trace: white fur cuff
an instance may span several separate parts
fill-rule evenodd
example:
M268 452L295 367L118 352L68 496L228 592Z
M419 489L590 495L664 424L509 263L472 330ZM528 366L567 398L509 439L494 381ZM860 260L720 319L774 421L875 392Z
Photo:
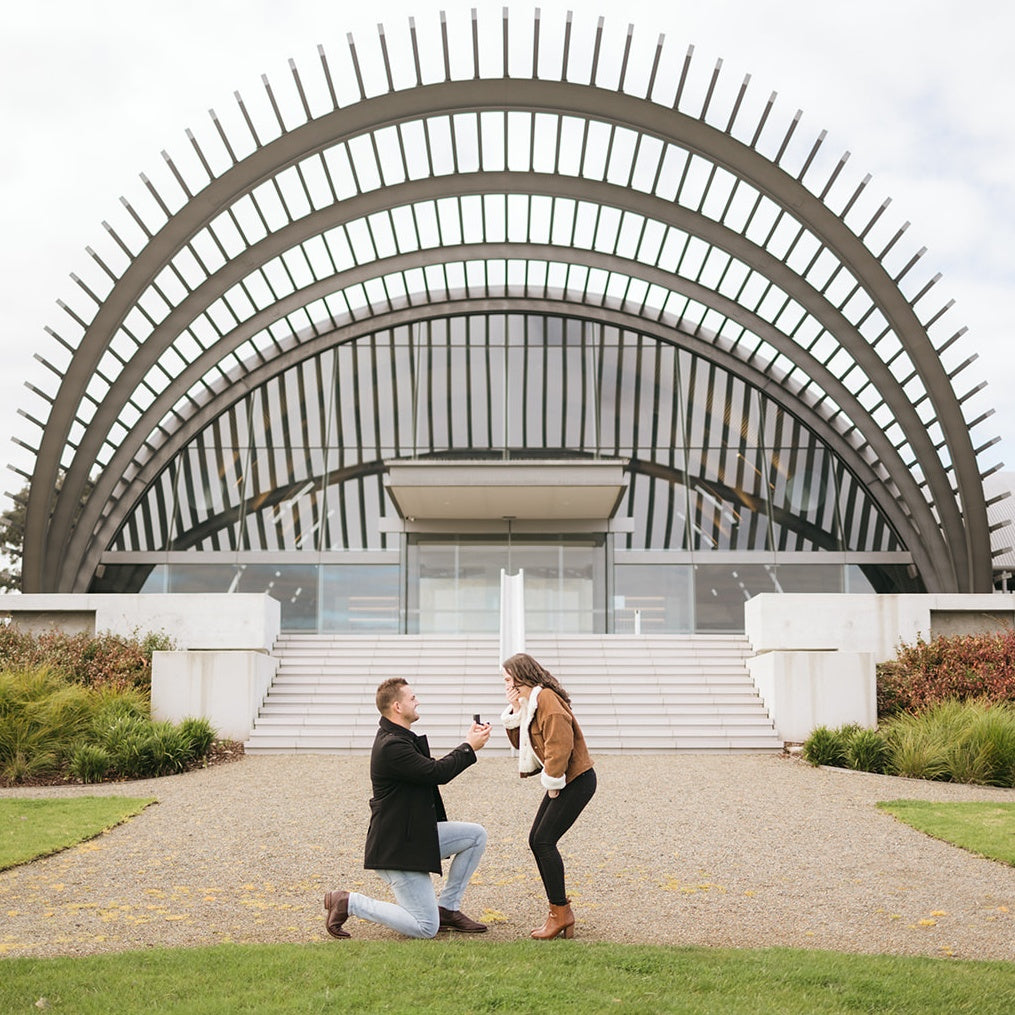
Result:
M505 729L516 729L520 727L523 713L521 712L514 713L510 704L509 704L501 715L501 721Z
M560 790L564 788L566 784L566 776L556 777L549 776L544 770L540 776L540 780L543 786L548 790Z

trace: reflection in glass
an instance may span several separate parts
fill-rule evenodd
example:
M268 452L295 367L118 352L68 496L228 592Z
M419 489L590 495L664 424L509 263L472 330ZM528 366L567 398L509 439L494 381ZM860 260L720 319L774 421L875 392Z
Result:
M512 573L524 570L526 631L534 634L549 633L590 633L596 629L595 582L597 554L593 545L548 544L543 546L512 546Z
M415 630L422 633L496 632L499 628L499 612L500 570L506 563L504 550L497 547L420 543L416 551L418 582L409 582L417 587Z
M320 630L349 633L398 633L400 629L399 566L395 564L362 564L322 565Z
M715 631L744 631L743 605L755 595L765 592L780 592L775 565L740 564L722 565L696 564L694 568L695 602L695 629L702 632Z
M526 569L530 632L605 630L607 587L622 597L662 599L662 613L646 608L642 623L661 615L660 628L739 629L745 596L781 588L898 591L921 587L903 566L864 563L850 572L811 570L782 555L817 550L867 554L904 551L886 515L828 446L772 398L704 358L656 337L601 322L542 314L495 312L430 318L337 343L248 393L200 432L154 480L116 535L109 550L153 554L153 560L95 576L92 588L228 590L250 581L255 589L277 577L286 624L309 630L311 622L340 629L497 630L500 570L507 565L505 540L450 536L424 544L401 535L384 481L386 466L399 457L545 459L580 456L617 459L626 468L629 486L616 515L616 550L691 551L698 565L692 594L668 571L606 573L605 536L595 545L548 531L514 546L514 567ZM157 551L190 549L200 569L200 550L305 553L311 568L322 551L398 549L405 545L409 567L398 582L375 571L326 571L324 602L316 603L317 581L271 565L215 565L186 574L165 570ZM720 555L752 554L765 550L771 566L723 564ZM364 587L370 595L377 580L377 609L353 603ZM617 625L631 622L627 606L612 614ZM572 288L584 284L576 274L555 282Z
M242 564L237 566L237 579L233 592L265 592L281 602L282 609L282 627L286 630L315 630L317 626L318 600L318 566L311 564Z
M922 593L926 591L922 581L912 565L896 565L871 563L851 566L850 591L870 591L881 594ZM852 587L858 585L861 581L869 586L866 590ZM859 571L861 578L855 577Z
M613 629L615 633L633 633L638 626L643 634L683 633L693 631L692 608L692 567L684 564L616 564L613 609Z
M494 313L440 318L372 333L324 351L250 393L194 439L178 457L175 474L165 470L121 528L113 549L162 550L173 518L171 549L328 550L389 548L394 540L377 522L392 512L382 484L386 461L422 455L541 457L583 454L625 461L634 481L622 510L634 523L622 542L629 549L894 551L901 548L884 515L823 442L770 398L714 364L649 335L554 315Z
M849 593L864 594L870 594L876 591L864 572L864 568L858 565L852 564L845 567L845 582L846 586L845 591Z
M880 551L891 552L903 549L893 528L858 480L849 472L841 462L837 462L835 467L839 501L838 508L844 533L845 549L855 551Z
M165 591L165 576L164 567L152 564L106 564L99 567L88 590L91 593L119 593L132 594L140 591L161 593Z
M246 504L246 512L241 539L241 548L247 550L316 549L321 520L321 501L320 490L323 480L323 449L290 448L289 457L283 460L277 451L256 447L252 452L249 474L252 493Z
M189 448L180 456L172 539L170 548L176 550L235 550L238 546L238 531L241 520L244 485L244 464L247 457L246 448L236 447L231 448L198 446ZM215 436L206 431L202 437Z
M688 451L688 457L691 540L694 549L709 550L755 550L771 548L768 512L770 508L767 496L762 449L746 447L739 449L732 447L693 448Z
M836 490L832 456L818 442L797 423L792 421L790 438L794 442L775 446L769 460L770 495L775 546L779 550L821 550L840 549L842 545L836 511Z
M316 565L268 564L175 564L168 565L168 581L166 591L173 593L267 593L280 602L282 630L317 630L318 577Z
M235 591L238 578L238 566L230 563L196 563L190 564L174 564L166 566L166 582L165 591L171 593L226 593Z
M780 591L787 593L840 593L844 591L844 567L838 564L804 563L797 564L781 563L776 566L776 578Z

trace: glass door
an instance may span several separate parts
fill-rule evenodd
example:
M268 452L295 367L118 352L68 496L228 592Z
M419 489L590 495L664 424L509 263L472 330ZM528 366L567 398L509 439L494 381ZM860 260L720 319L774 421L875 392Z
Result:
M500 570L513 574L523 569L526 609L526 630L528 634L553 633L590 633L605 630L605 544L602 535L569 539L524 537L507 541L504 537L478 538L458 538L413 536L408 547L407 629L411 633L497 633L500 619Z

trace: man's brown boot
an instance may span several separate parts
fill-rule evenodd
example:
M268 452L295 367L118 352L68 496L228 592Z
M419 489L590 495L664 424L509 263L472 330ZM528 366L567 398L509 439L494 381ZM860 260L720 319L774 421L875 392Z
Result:
M349 933L343 929L343 925L348 918L348 911L349 893L345 891L334 891L326 893L324 900L324 906L327 912L326 921L326 930L332 937L341 939L352 937Z
M487 931L487 925L472 920L459 910L452 911L439 906L439 932L452 930L462 933L482 933Z

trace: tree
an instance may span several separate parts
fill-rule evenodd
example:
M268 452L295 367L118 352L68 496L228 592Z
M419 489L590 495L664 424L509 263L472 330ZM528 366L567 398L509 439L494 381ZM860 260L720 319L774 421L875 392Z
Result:
M23 551L26 511L30 487L26 486L16 494L10 494L12 505L0 515L0 553L6 560L9 566L0 568L0 592L20 592L22 581L21 563Z
M8 494L13 504L0 515L0 562L4 562L10 566L0 567L0 593L20 592L22 588L22 562L25 532L25 524L30 487L26 484L17 494ZM96 480L88 478L74 517L75 524L80 516L80 512L94 488ZM62 470L57 476L56 493L61 490L65 476Z

